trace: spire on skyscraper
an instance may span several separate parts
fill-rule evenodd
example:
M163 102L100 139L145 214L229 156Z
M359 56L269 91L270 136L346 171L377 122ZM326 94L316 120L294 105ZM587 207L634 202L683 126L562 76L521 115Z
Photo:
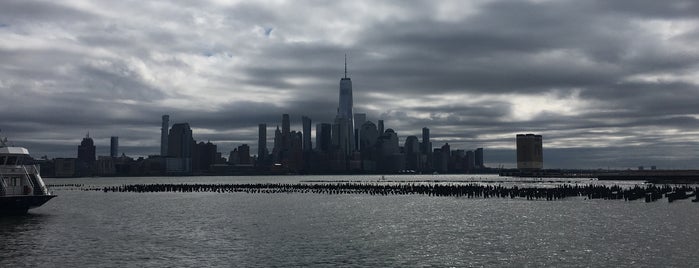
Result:
M344 78L347 78L347 56L345 53L345 65L344 74Z

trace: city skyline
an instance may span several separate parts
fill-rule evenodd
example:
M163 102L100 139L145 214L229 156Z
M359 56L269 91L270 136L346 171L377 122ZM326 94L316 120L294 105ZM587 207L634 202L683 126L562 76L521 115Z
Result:
M486 163L515 165L515 133L543 134L545 168L624 168L655 165L661 168L699 168L699 113L693 100L699 97L699 53L694 49L699 43L699 24L694 17L699 11L696 3L680 1L663 3L591 2L531 2L487 1L475 3L419 2L407 5L392 1L369 6L372 2L330 3L320 7L306 2L180 5L176 2L134 9L136 5L108 2L85 5L69 1L58 4L17 2L0 3L0 77L0 89L6 101L0 110L5 116L0 128L12 143L32 149L33 156L72 157L85 132L91 132L99 155L109 155L110 136L119 136L119 152L138 157L160 153L160 115L171 115L170 124L190 123L195 140L215 143L224 154L245 143L257 152L258 124L267 124L268 146L281 114L290 114L292 130L301 130L301 116L308 116L314 123L333 123L337 108L337 79L343 76L343 56L347 54L354 95L354 113L365 113L368 121L384 120L386 128L395 129L402 145L408 135L420 136L421 127L429 127L434 149L448 142L452 148L473 149L486 148ZM351 16L338 16L345 10L358 10Z

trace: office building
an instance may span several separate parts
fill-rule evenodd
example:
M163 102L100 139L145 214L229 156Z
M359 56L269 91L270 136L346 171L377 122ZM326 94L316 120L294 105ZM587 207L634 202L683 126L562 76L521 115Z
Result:
M110 139L110 156L114 158L114 157L118 157L118 137L114 136L113 135Z
M302 126L303 144L302 144L304 152L308 152L312 151L311 128L312 121L309 117L305 116L302 116Z
M516 134L517 160L517 168L521 171L534 171L539 170L543 168L543 147L542 149L543 140L541 135L529 134Z
M168 140L169 120L169 115L164 115L162 116L161 137L161 153L160 155L165 158L168 154L168 144L169 144Z
M264 161L268 154L267 143L267 125L265 124L259 124L258 127L258 161Z
M478 168L484 168L483 152L483 148L477 148L475 151L475 167Z
M345 55L345 71L344 76L340 81L339 103L337 115L335 120L335 124L342 124L335 127L333 127L342 132L332 135L337 138L337 145L340 152L347 156L354 150L354 124L353 115L354 117L353 108L353 96L352 81L347 75L347 59Z
M366 114L364 113L355 113L354 116L354 128L355 126L354 133L354 143L355 147L354 150L359 152L360 148L359 140L360 138L360 133L362 125L366 122Z
M78 147L78 154L76 164L76 170L79 176L91 176L95 174L96 168L96 147L92 138L89 137L89 132Z
M167 173L192 173L192 148L194 144L194 141L192 137L192 131L188 123L178 123L173 125L169 132L168 139L168 144L167 146L168 150L167 154L168 156L166 166Z

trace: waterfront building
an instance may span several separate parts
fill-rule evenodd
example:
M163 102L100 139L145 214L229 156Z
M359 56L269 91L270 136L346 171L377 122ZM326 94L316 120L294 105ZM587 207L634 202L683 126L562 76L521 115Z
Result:
M97 160L97 175L100 176L112 176L116 175L116 162L117 158L116 157L108 156L110 157L103 156L99 156Z
M327 123L321 123L316 126L316 130L317 142L316 146L319 152L330 152L332 148L332 125Z
M352 135L352 131L348 130L351 126L347 119L343 117L336 117L332 129L333 147L345 158L351 154L352 150L352 141L351 143Z
M432 170L433 165L433 159L432 144L430 140L430 129L426 127L422 127L422 137L421 150L423 157L421 157L421 161L423 164L423 170Z
M423 127L422 130L422 135L421 152L424 154L428 154L432 151L431 147L430 136L430 129L426 127Z
M377 145L378 153L379 154L377 171L378 170L385 172L397 172L401 170L405 169L405 159L403 155L400 151L399 143L399 139L397 134L394 130L389 128L378 138Z
M78 147L77 162L77 171L79 176L91 176L95 174L96 168L96 147L93 140L88 133L81 143Z
M192 172L204 173L209 172L211 165L216 164L218 158L217 153L217 146L210 142L205 143L203 142L196 143L195 141L192 152Z
M370 121L366 121L361 127L359 132L360 136L359 142L360 146L361 169L367 171L372 171L376 169L376 163L375 148L377 140L379 136L376 125Z
M305 116L302 116L302 124L303 146L303 150L304 152L308 152L312 151L311 128L312 121L309 117Z
M384 131L385 133L384 124L384 120L378 120L377 122L378 122L377 129L380 135L383 135Z
M481 169L485 167L484 165L483 154L483 148L477 148L475 151L475 167Z
M257 157L258 161L263 162L266 158L268 154L267 143L267 125L265 124L259 124L258 127L258 150Z
M192 149L194 142L192 135L192 131L188 123L178 123L173 125L169 132L168 139L167 137L168 143L167 147L168 149L166 167L166 171L169 173L183 173L187 174L192 172Z
M476 160L477 158L474 152L469 150L469 151L466 152L465 159L465 167L466 171L471 172L477 168L479 168L477 164L476 165Z
M110 139L110 157L114 157L112 158L118 157L118 137L114 136L113 135Z
M277 126L275 132L273 148L272 154L273 156L273 161L276 165L276 163L281 163L282 140L282 134L280 129L278 125Z
M252 160L250 154L250 149L249 145L245 144L242 144L234 149L230 154L229 157L229 162L230 164L239 165L248 165L252 163Z
M54 164L54 177L72 177L76 176L76 172L77 160L76 158L53 158Z
M541 135L529 134L516 134L517 160L517 168L521 171L534 171L539 170L543 168L543 150L542 146L543 142L543 139Z
M283 114L282 116L281 145L279 159L280 157L280 162L283 162L288 159L289 155L290 147L290 133L291 135L290 126L290 118L289 114Z
M359 140L360 138L360 133L362 125L366 122L366 114L364 113L355 113L354 116L354 128L355 126L354 133L354 143L355 147L354 150L359 152L360 148Z
M420 151L418 138L415 136L408 136L405 141L404 148L406 160L405 159L406 165L406 169L416 171L420 170L419 162L420 156Z
M338 148L340 153L344 154L345 157L349 156L354 149L354 136L353 105L353 96L352 81L347 75L347 59L345 54L345 69L344 76L340 81L339 104L335 121L336 129L341 132L334 134L336 138Z
M161 137L161 152L160 156L165 157L167 157L169 152L168 147L169 142L168 141L169 120L169 115L164 115L162 116Z

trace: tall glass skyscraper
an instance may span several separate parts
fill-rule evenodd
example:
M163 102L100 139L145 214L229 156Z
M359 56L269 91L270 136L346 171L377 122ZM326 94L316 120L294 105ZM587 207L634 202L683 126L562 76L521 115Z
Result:
M168 140L169 120L169 115L163 115L162 117L161 138L161 156L164 157L168 156L168 150L169 152L168 146L169 142Z
M353 105L352 84L351 80L347 75L347 59L345 54L345 71L344 76L340 81L340 85L339 104L336 122L340 122L345 125L339 128L343 133L338 133L339 143L339 149L347 155L351 153L354 147L354 132L353 109Z

